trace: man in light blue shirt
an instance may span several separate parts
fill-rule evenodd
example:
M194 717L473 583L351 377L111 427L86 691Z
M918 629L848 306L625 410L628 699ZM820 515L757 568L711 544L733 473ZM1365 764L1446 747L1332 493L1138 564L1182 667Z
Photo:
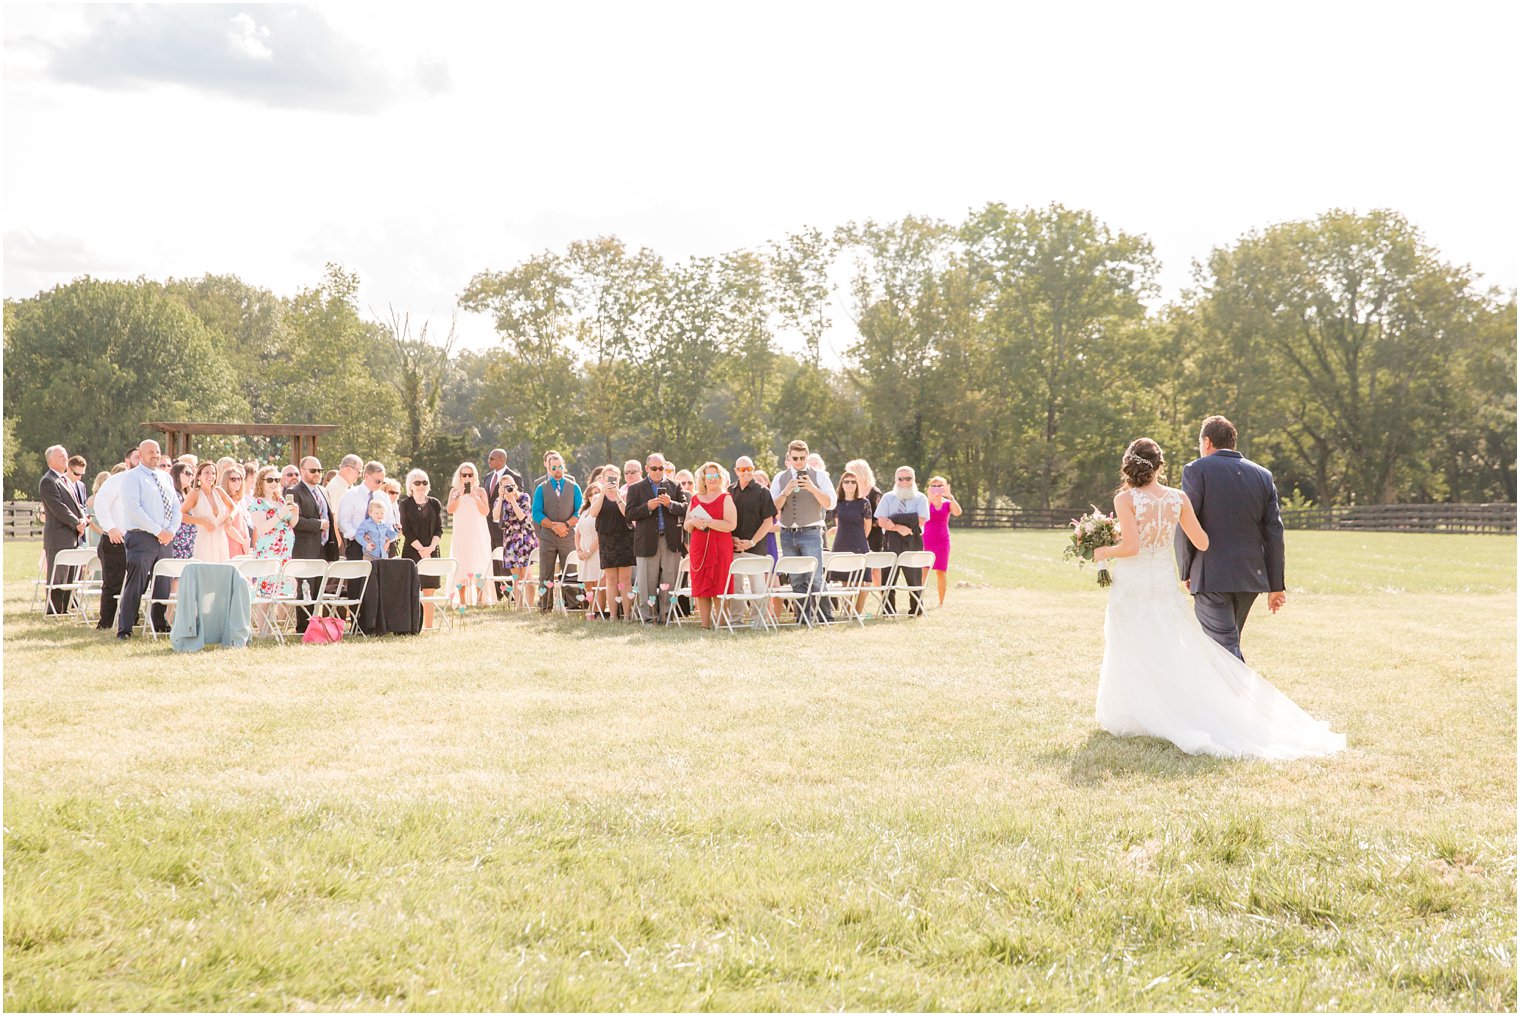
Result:
M147 440L139 445L139 465L123 474L118 519L125 527L127 571L118 605L116 623L118 639L129 639L136 624L141 602L157 562L170 555L168 545L173 539L180 522L180 503L168 474L158 469L161 452L157 441ZM157 604L150 612L149 622L155 630L167 631L166 607ZM168 580L161 580L161 588L153 590L155 599L168 595Z
M546 588L548 583L558 580L575 547L572 532L578 521L583 504L582 492L574 480L566 477L563 457L557 452L552 451L545 456L549 474L535 489L532 501L532 516L538 532L540 560L539 579L540 586ZM546 612L553 608L553 595L540 595L540 610Z

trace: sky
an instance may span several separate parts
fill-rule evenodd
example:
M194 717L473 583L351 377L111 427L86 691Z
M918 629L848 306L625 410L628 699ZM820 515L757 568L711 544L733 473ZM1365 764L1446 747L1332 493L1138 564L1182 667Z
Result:
M361 311L382 319L390 307L444 330L470 277L582 239L611 233L673 259L761 245L794 230L915 214L958 220L988 202L1089 208L1112 228L1149 236L1160 260L1162 300L1191 284L1192 261L1252 230L1338 208L1400 210L1450 262L1470 265L1486 284L1512 289L1520 278L1513 54L1520 5L1465 3L777 3L11 6L3 7L3 295L20 299L79 276L168 278L227 272L287 295L318 282L328 261L359 273ZM476 348L494 341L488 318L461 314L460 342ZM828 340L835 358L848 338L837 327Z

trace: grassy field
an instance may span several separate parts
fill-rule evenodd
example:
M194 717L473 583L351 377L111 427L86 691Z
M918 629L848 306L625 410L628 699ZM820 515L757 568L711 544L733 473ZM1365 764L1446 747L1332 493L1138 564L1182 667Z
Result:
M1105 594L1059 559L1061 533L957 533L948 606L910 623L733 637L485 613L438 637L182 655L25 614L36 544L5 546L5 1000L7 1009L1435 1009L1515 1009L1515 539L1289 533L1289 607L1251 619L1246 657L1308 710L1349 734L1351 750L1335 758L1283 765L1186 757L1162 741L1108 737L1092 720Z

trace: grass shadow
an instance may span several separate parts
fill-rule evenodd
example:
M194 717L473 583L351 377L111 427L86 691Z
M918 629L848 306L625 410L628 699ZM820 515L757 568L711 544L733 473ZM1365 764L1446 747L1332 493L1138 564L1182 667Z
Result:
M1231 761L1207 756L1187 755L1166 739L1142 736L1119 737L1096 729L1081 746L1055 749L1036 756L1036 762L1053 767L1067 768L1065 782L1074 786L1091 786L1109 779L1138 777L1153 781L1189 780L1203 776L1222 775L1232 767Z

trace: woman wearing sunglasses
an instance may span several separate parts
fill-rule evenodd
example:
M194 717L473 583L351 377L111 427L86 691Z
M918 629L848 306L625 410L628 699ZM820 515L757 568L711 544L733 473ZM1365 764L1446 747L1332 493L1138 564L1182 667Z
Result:
M692 596L696 602L700 626L704 629L714 628L713 599L726 593L734 551L732 533L737 524L737 510L727 490L721 468L716 462L710 461L703 464L696 472L692 510L688 511L684 528L690 533L689 567Z

